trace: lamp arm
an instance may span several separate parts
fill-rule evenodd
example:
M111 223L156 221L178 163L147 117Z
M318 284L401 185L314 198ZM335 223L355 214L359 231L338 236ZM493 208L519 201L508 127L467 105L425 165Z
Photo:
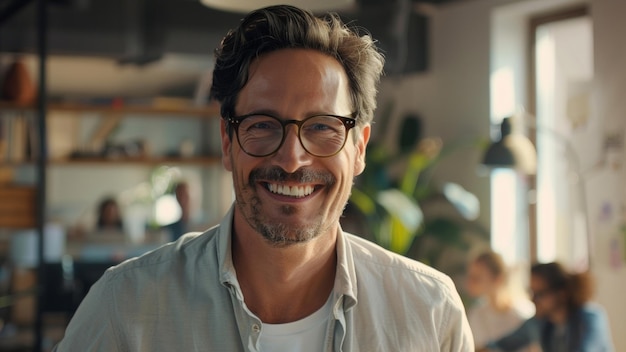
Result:
M589 220L587 198L585 179L581 169L580 159L568 137L552 128L542 125L536 123L536 118L525 118L523 122L528 123L528 127L538 133L547 133L556 141L564 146L565 150L565 153L571 164L570 170L576 178L575 181L578 187L578 191L580 194L581 211L583 214L583 219L585 223L585 236L587 248L587 268L591 268L592 260L592 247L591 230ZM528 113L523 116L529 115Z

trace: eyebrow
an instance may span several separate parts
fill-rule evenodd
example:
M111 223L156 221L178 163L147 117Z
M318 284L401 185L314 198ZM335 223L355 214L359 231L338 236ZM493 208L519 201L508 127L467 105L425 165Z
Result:
M285 117L278 113L277 111L269 109L260 109L258 110L253 110L250 112L244 114L233 116L236 117L255 115L266 115L282 120L290 120L296 117ZM315 112L310 113L301 118L304 119L314 116L339 116L344 117L355 118L355 111L347 114L340 114L332 113L324 111Z

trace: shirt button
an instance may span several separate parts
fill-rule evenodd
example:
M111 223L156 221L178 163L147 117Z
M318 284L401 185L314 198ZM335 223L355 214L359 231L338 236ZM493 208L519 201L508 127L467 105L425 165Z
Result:
M253 324L252 327L252 331L255 333L259 333L260 331L261 330L259 325L257 324Z

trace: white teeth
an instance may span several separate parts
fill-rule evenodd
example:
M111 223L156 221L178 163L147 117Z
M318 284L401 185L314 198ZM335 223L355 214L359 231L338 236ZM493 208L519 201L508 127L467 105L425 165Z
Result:
M270 192L283 195L295 197L304 197L309 195L313 192L314 188L310 185L302 186L292 186L273 184L268 184L268 188Z

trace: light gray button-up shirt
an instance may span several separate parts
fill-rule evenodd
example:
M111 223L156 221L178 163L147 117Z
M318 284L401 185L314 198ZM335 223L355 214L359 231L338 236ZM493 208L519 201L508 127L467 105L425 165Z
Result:
M263 332L263 324L245 305L231 257L232 208L220 225L202 233L188 234L177 241L109 269L91 289L71 321L56 351L146 351L259 351L259 337ZM323 351L474 351L474 346L462 303L450 278L422 264L385 250L372 243L342 231L337 240L337 269L332 299L332 318L329 322Z

